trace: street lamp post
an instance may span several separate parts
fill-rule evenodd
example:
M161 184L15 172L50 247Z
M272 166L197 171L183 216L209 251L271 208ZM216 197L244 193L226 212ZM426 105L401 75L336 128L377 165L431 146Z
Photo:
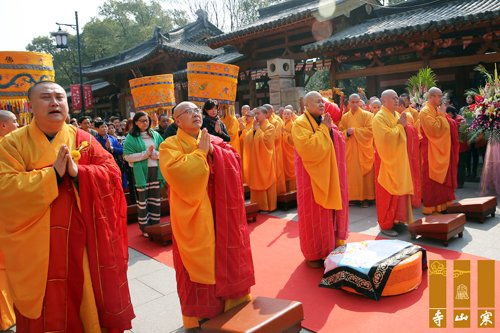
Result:
M77 38L78 61L79 69L80 92L81 102L81 113L85 112L85 97L83 93L83 77L82 72L81 49L80 37L79 28L78 17L78 13L79 12L75 11L75 18L76 24L55 23L59 26L58 31L50 34L56 39L56 48L68 48L68 41L67 39L68 33L62 30L60 26L68 26L76 30Z

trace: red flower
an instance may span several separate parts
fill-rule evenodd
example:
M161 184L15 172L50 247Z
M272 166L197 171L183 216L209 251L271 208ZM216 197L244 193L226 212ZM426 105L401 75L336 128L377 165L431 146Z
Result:
M484 97L483 97L479 95L475 95L474 98L475 102L478 104L482 103L484 101Z

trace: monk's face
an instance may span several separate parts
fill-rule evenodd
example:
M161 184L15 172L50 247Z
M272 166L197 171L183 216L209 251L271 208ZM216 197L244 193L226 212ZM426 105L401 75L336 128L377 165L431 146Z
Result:
M11 118L0 122L0 136L4 136L11 132L15 130L19 127L16 116L12 114L9 118Z
M309 113L314 116L319 116L323 114L325 110L325 102L323 98L320 94L313 94L315 95L308 96L305 101L306 103L306 107Z
M403 97L402 100L403 104L405 109L409 107L410 105L410 98L408 97Z
M266 120L268 115L266 114L261 110L257 110L255 113L255 120L260 123L261 123Z
M241 116L244 117L250 112L250 108L247 107L243 107L241 110Z
M195 104L191 103L185 103L180 110L176 110L175 115L175 121L178 127L189 133L190 132L194 132L200 129L202 125L202 111Z
M250 111L245 115L245 119L247 123L249 123L254 119L255 115L255 111Z
M359 98L351 98L348 105L350 110L355 111L353 110L357 110L361 105L361 102Z
M435 106L438 106L442 104L443 96L442 92L441 91L437 91L429 95L429 99L428 99L431 104Z
M397 110L399 99L397 94L395 93L390 93L386 95L388 96L384 96L382 103L387 109L393 112Z
M381 105L377 103L375 103L370 105L371 111L374 115L375 114L380 111Z
M36 120L36 121L40 128L57 127L57 126L62 127L68 115L68 108L66 92L62 87L55 83L44 83L46 84L41 84L34 88L30 96L30 106Z
M284 121L287 122L292 118L292 111L287 109L286 108L283 112L282 116Z

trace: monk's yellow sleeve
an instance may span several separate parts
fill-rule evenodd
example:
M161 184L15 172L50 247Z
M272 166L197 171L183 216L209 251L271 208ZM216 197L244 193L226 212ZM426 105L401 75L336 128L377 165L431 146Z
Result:
M424 131L426 135L430 138L439 138L448 133L450 129L449 124L445 118L441 116L436 115L432 115L429 111L424 109L419 115L420 124Z
M349 114L350 113L344 113L346 114L342 115L341 120L339 123L338 127L341 132L342 130L342 132L347 139L348 120Z
M215 233L212 209L207 190L209 175L209 168L206 153L197 148L197 140L188 136L180 129L177 135L166 139L160 146L160 170L170 186L171 223L173 232L182 262L188 273L191 281L206 284L215 284Z
M330 149L328 146L332 144L329 131L326 125L320 124L314 133L311 128L306 128L296 121L292 128L292 136L294 145L301 158L305 162L313 162L323 158L324 152Z

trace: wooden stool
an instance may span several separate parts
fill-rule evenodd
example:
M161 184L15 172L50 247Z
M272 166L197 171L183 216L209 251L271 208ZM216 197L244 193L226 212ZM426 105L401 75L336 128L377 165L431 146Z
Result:
M488 216L495 217L495 213L497 204L497 199L493 196L487 197L468 198L461 200L446 209L448 213L464 213L467 219L483 223Z
M443 241L444 246L448 246L448 241L457 234L459 238L463 237L464 226L466 221L464 214L443 214L439 215L431 215L418 220L413 223L408 225L408 229L412 239L416 239L417 234L423 237L441 240Z
M277 198L277 205L278 209L286 211L297 207L296 191L291 191L278 195Z
M257 203L253 203L251 202L245 204L246 214L247 222L255 222L258 214L259 212L259 207Z
M222 332L241 333L245 332L260 333L299 332L301 329L301 322L304 318L302 305L300 302L262 297L256 297L254 300L238 306L211 319L201 325L201 332Z
M149 236L150 241L154 241L158 242L163 245L167 245L172 239L172 231L170 222L163 222L165 223L161 223L153 225L149 225L144 228L144 232L146 232Z
M248 185L247 184L243 184L244 198L245 200L249 200L250 198L250 189Z

